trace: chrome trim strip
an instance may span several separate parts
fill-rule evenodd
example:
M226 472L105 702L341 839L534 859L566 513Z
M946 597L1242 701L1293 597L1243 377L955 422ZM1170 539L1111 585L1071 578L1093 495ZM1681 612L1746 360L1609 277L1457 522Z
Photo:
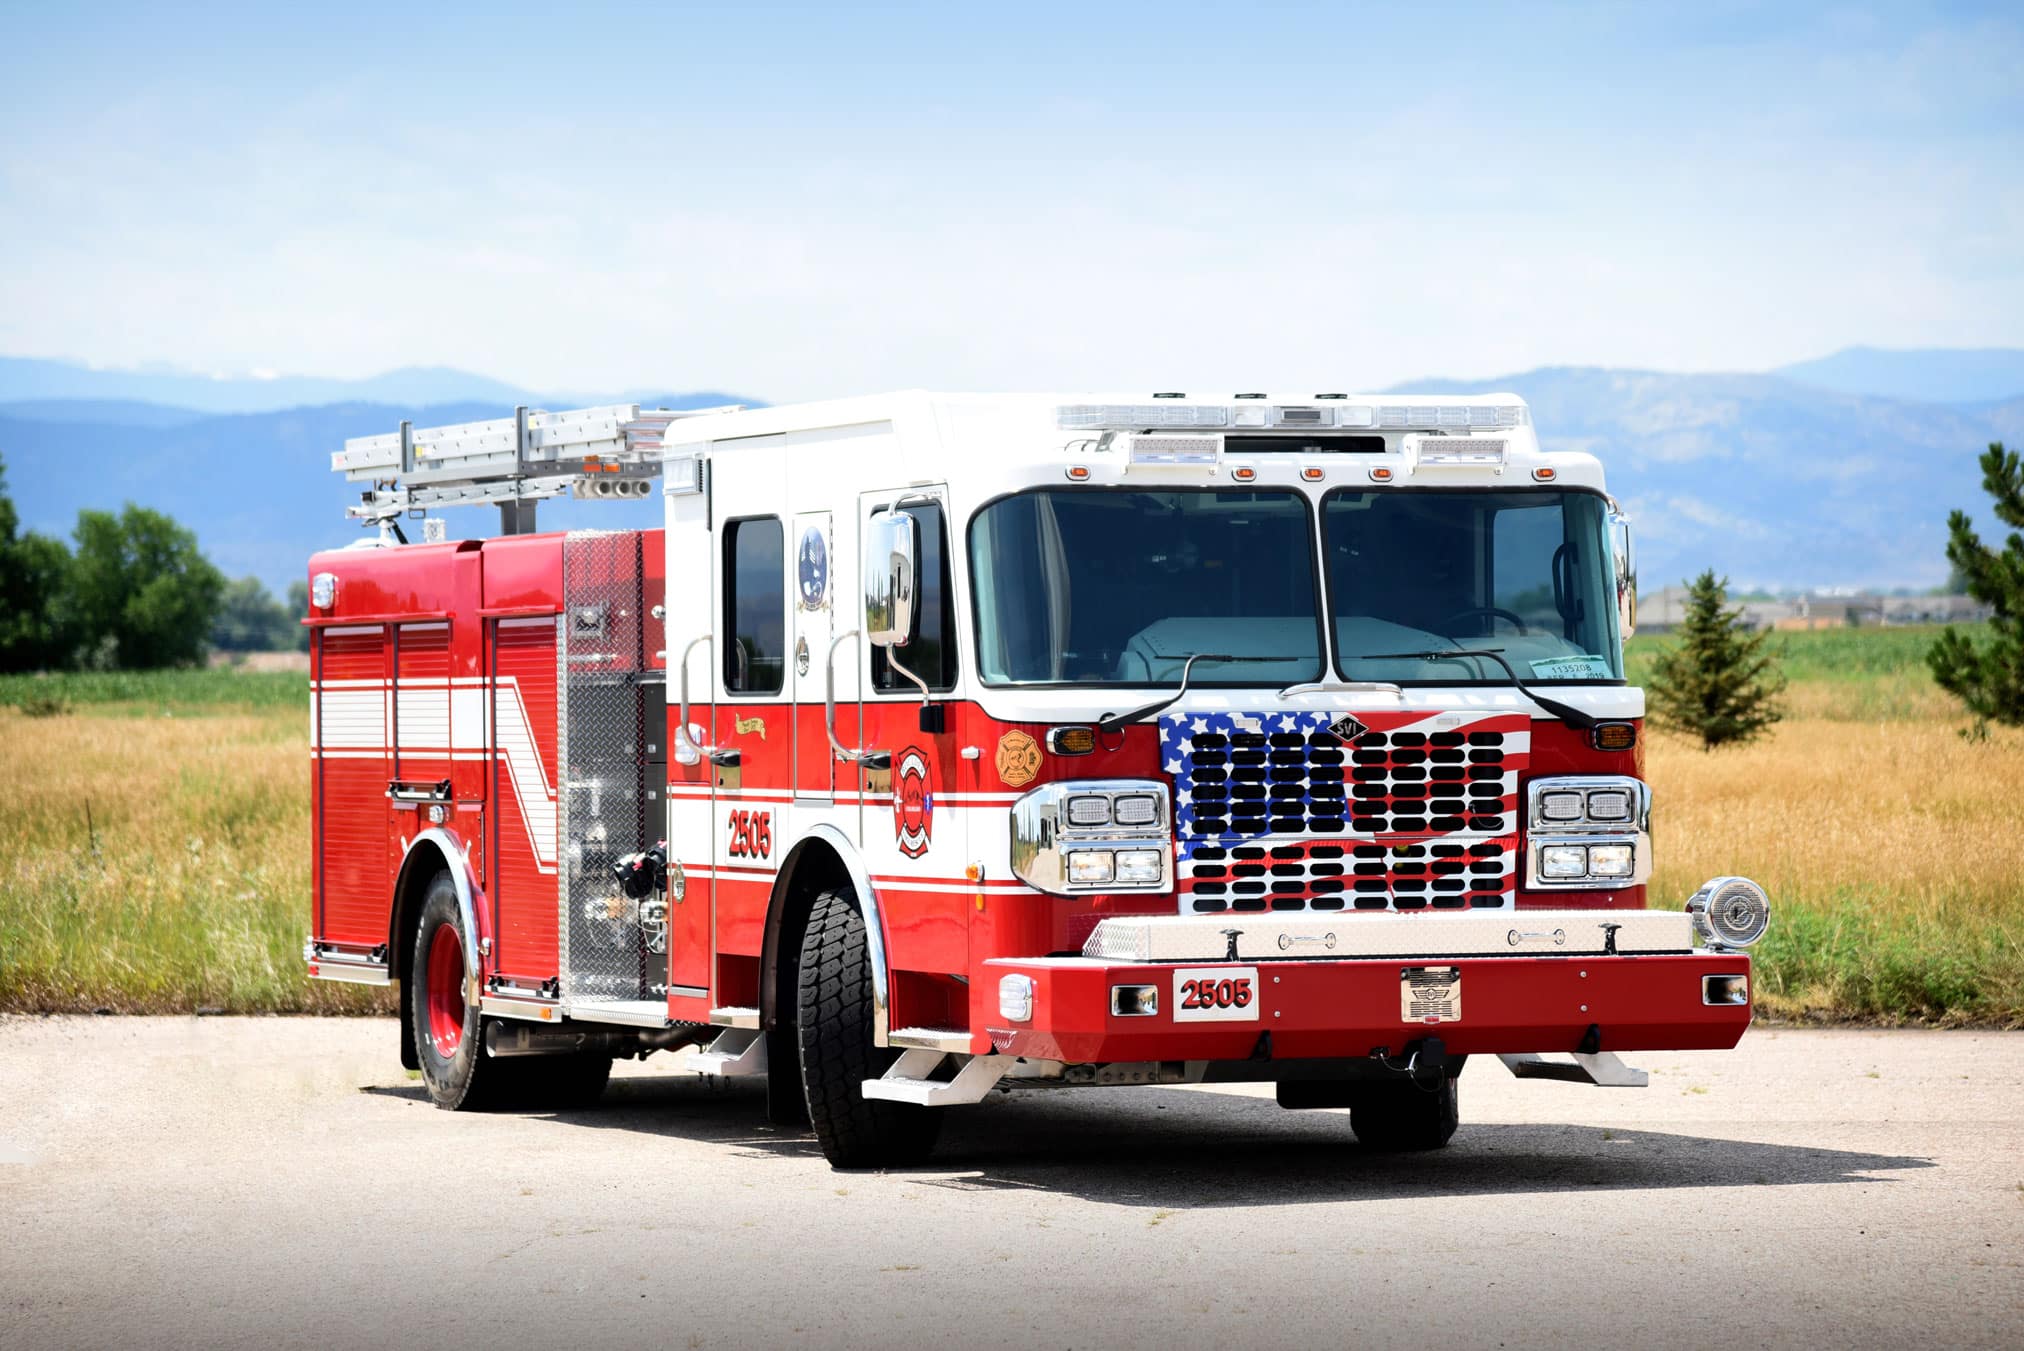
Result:
M485 1015L554 1022L558 1005L551 1001L535 1001L488 996L479 1001L480 1012Z
M317 969L310 973L311 978L342 983L353 983L372 986L386 986L393 983L385 965L366 965L332 961L327 958L320 957L313 960Z
M859 902L867 933L867 954L873 989L873 1039L875 1047L889 1046L889 979L883 921L875 889L854 843L836 826L823 821L811 827L804 838L820 838L833 848L843 863Z

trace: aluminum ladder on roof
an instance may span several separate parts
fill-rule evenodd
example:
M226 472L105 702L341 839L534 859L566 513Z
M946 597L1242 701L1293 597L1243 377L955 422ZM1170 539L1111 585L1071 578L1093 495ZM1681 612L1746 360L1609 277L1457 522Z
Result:
M497 505L504 534L532 532L536 501L568 492L580 498L615 499L646 496L661 470L660 452L667 427L679 419L736 411L741 405L693 410L643 409L638 404L617 404L559 412L520 408L510 417L419 429L404 421L397 432L346 440L344 449L331 455L331 468L351 481L370 485L346 514L367 523L388 523L410 510L452 505Z

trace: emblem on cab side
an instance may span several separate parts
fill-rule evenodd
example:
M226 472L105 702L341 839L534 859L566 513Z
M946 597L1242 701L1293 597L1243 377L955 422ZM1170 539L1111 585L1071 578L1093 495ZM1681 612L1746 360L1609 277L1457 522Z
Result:
M1015 729L1005 733L998 742L994 762L997 773L1006 785L1014 788L1023 787L1036 777L1042 764L1043 754L1037 741L1024 731Z
M1352 743L1370 730L1368 726L1357 719L1353 715L1345 713L1329 724L1328 731L1344 743Z
M829 562L826 536L822 529L811 526L803 532L798 549L797 579L800 603L803 609L811 611L822 609L827 602L829 586Z
M930 848L933 807L929 763L919 748L907 747L895 761L893 798L896 836L900 851L909 858L920 858Z

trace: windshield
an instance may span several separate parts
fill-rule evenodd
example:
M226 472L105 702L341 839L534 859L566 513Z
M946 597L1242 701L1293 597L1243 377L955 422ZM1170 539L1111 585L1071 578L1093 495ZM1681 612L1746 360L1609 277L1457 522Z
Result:
M1288 684L1322 676L1322 644L1309 509L1302 495L1288 491L1066 489L1034 491L999 500L978 512L970 533L981 676L989 684L1175 685L1190 654L1225 653L1237 661L1196 663L1192 684Z
M1525 681L1614 681L1622 678L1604 505L1599 496L1581 491L1388 491L1331 493L1322 507L1323 542L1340 672L1347 679L1401 681L1505 680L1496 663L1480 659L1373 660L1371 654L1495 648Z

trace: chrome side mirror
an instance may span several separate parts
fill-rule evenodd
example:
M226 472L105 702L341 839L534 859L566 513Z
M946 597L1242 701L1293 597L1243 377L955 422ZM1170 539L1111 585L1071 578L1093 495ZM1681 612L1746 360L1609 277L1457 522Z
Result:
M885 510L873 514L868 523L864 569L865 634L868 642L884 648L903 647L915 638L917 618L915 601L918 581L918 528L915 518L902 510Z
M1620 623L1620 637L1627 641L1635 633L1637 577L1632 529L1629 518L1613 510L1609 517Z

